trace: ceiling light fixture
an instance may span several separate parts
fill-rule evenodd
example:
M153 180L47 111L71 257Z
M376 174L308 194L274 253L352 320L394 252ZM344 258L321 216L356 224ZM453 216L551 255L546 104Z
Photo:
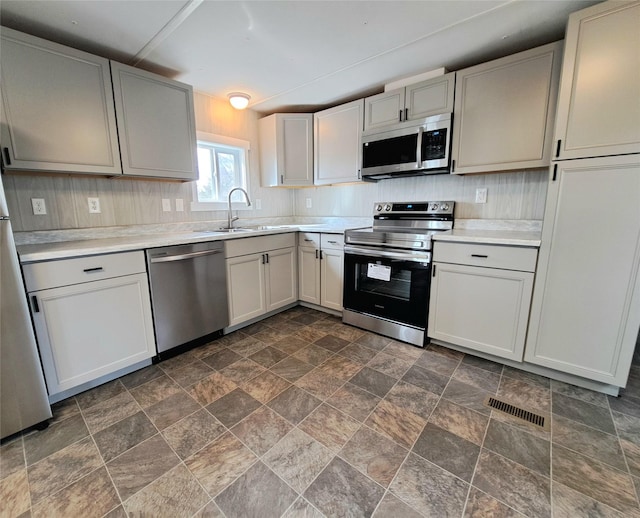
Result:
M239 110L245 109L249 105L250 95L240 92L233 92L228 95L229 101L231 105L235 108Z

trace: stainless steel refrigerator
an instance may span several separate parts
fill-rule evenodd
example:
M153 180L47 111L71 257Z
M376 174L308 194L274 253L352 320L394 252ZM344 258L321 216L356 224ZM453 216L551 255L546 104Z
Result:
M31 426L42 423L52 416L27 302L11 227L5 195L0 174L0 438L4 438Z

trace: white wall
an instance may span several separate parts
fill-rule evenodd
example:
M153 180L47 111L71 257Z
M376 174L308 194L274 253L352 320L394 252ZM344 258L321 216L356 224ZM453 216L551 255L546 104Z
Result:
M456 201L455 217L469 219L513 219L542 220L544 211L548 178L548 169L505 173L497 173L459 176L455 175L442 175L384 180L376 183L369 183L305 188L296 190L295 199L295 215L300 216L339 216L362 217L371 216L374 202L385 201L419 201L452 200ZM475 204L475 188L488 188L487 204ZM311 198L312 208L306 208L306 198Z

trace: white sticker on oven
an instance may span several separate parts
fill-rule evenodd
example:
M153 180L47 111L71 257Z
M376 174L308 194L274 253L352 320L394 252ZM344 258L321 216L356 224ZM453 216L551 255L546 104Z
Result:
M391 275L391 267L379 264L368 263L367 277L380 280L386 281L390 281Z

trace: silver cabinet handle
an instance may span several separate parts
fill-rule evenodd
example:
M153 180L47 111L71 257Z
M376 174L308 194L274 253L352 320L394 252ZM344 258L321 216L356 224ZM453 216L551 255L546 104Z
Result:
M151 259L151 263L157 263L177 261L190 259L198 257L217 254L222 253L222 250L206 250L204 251L195 252L184 254L174 255L170 256L153 258Z

